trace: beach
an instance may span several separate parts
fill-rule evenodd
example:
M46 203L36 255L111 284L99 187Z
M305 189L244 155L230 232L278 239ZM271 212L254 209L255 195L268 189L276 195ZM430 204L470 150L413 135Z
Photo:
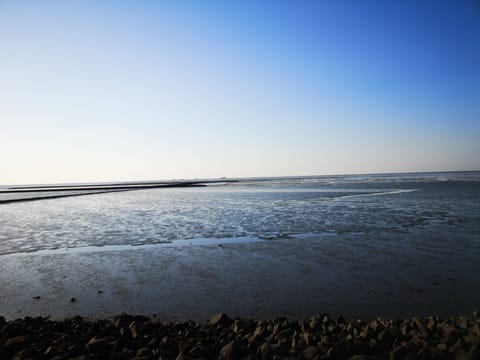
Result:
M480 285L478 281L478 263L475 254L460 267L450 254L425 255L415 259L396 261L401 255L401 250L388 256L382 255L382 264L371 243L367 246L359 244L346 251L335 236L320 241L316 239L278 240L273 244L269 241L235 240L217 240L217 243L201 245L190 242L110 249L108 246L96 248L4 255L0 264L0 282L2 286L0 313L8 319L26 316L50 316L57 319L77 315L92 317L112 316L124 312L160 317L164 319L203 321L218 312L226 312L232 316L268 319L285 316L298 319L320 313L353 317L368 317L383 316L388 318L437 315L466 315L477 309L480 302ZM334 256L342 247L343 256Z
M138 356L176 358L180 355L211 358L229 351L231 359L249 355L255 358L287 357L296 358L337 358L334 344L354 340L375 345L350 348L344 355L374 355L380 358L415 356L422 350L425 357L465 358L475 352L478 307L480 303L480 245L478 239L478 182L466 179L445 181L445 177L428 175L422 178L399 176L387 178L295 179L243 183L192 189L155 189L6 204L2 207L0 271L1 348L11 357L36 339L32 331L53 339L57 328L64 330L61 340L80 344L74 352L54 344L45 357L84 356L104 359L105 351L126 358ZM124 349L116 320L120 314L132 314L127 327L133 322L170 324L146 326L148 336L134 341ZM202 329L194 338L199 347L209 347L213 353L195 356L182 351L181 344ZM397 341L379 340L380 331L364 328L377 318ZM321 330L316 327L300 330L302 319L321 319L327 313L331 318ZM228 321L215 331L210 319L217 313L228 313ZM259 322L266 321L265 336L249 343ZM417 321L427 326L430 317L448 330L423 329ZM335 340L319 346L329 326L334 326ZM177 333L181 327L183 333L161 345L163 330ZM349 331L339 318L362 326L355 334ZM284 326L293 331L286 340L278 339L279 327ZM238 336L234 323L249 328ZM311 332L317 338L296 344ZM79 321L80 330L74 334L71 325ZM424 334L402 332L402 326ZM214 330L216 343L207 334ZM453 325L455 338L447 338L452 330ZM171 348L165 354L162 346Z

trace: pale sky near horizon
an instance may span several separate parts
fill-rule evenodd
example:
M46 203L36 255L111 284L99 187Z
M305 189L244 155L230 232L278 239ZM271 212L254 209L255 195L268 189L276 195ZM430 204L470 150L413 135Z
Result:
M0 0L0 184L234 177L457 170L480 170L480 3L472 1L134 1L44 1Z

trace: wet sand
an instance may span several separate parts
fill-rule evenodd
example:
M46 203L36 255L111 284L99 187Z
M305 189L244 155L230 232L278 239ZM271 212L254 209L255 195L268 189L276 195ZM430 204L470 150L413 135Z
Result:
M182 243L140 247L81 249L74 250L4 255L0 257L0 314L9 319L27 316L50 316L56 320L77 315L103 318L125 313L141 314L169 320L207 320L213 313L224 312L233 317L271 319L282 316L296 319L307 318L315 314L326 313L354 318L365 318L381 316L391 319L401 317L439 315L449 316L470 314L480 305L480 283L475 275L480 272L477 255L464 256L462 264L458 264L453 255L447 258L425 254L415 258L401 258L402 250L377 256L374 248L368 249L352 243L351 248L339 243L340 239L326 237L320 241L311 239L296 239L268 241L231 240L220 243Z

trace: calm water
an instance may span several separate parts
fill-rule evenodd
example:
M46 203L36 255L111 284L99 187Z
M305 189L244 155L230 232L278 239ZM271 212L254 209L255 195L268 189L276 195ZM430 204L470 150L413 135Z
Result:
M360 242L373 242L387 253L392 248L404 247L407 253L423 252L480 255L480 172L349 176L244 180L237 183L196 188L144 190L0 205L0 255L45 250L94 246L140 245L169 243L178 240L187 240L191 243L211 240L216 242L264 240L274 242L292 239L313 241L333 238L347 247Z

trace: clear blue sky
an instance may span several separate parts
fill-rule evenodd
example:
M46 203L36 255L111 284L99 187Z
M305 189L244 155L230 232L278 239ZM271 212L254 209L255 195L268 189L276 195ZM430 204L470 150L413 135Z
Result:
M480 169L480 4L476 1L150 1L28 1L0 1L0 184L217 177L295 175Z

